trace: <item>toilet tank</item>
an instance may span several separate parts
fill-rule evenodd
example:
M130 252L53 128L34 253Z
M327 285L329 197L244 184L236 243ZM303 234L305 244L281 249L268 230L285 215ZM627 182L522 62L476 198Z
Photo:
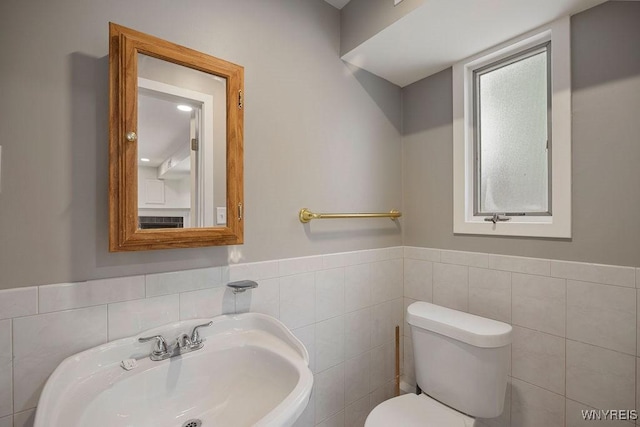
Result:
M424 302L417 302L410 305L407 310L407 321L411 326L416 379L417 383L426 394L443 403L461 412L474 417L490 418L499 416L503 412L510 354L511 334L512 327L505 323Z

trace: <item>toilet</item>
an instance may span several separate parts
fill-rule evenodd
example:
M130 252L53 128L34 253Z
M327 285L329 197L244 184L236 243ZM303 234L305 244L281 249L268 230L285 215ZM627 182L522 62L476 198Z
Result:
M407 321L411 327L416 381L424 394L407 394L390 399L376 406L366 419L365 427L469 427L476 426L475 418L491 418L499 416L503 410L510 353L511 326L505 323L424 302L415 302L407 308Z

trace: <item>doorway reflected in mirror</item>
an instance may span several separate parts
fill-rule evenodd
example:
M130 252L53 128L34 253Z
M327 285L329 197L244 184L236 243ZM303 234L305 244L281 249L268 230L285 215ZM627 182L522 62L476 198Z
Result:
M138 216L151 216L154 211L158 216L179 215L184 218L184 228L223 226L224 222L216 221L216 209L226 209L226 113L225 109L226 79L144 55L138 53Z

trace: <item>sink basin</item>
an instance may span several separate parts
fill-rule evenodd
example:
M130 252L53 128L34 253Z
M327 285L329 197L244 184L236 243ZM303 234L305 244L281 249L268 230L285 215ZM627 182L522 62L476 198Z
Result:
M269 316L255 313L246 313L179 322L144 332L137 336L114 341L77 354L66 359L58 366L47 382L40 397L34 427L128 427L291 426L308 404L313 382L307 350L280 321ZM205 340L203 349L161 361L151 361L148 356L152 348L152 343L138 344L137 337L161 334L169 340L209 320L213 321L212 327L200 329L200 334ZM122 360L137 359L137 366L128 371L119 366Z

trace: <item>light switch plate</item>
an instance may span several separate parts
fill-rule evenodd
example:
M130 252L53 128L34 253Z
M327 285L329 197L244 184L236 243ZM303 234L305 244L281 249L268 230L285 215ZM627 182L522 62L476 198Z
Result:
M216 210L216 221L217 225L226 225L226 207L217 207Z

